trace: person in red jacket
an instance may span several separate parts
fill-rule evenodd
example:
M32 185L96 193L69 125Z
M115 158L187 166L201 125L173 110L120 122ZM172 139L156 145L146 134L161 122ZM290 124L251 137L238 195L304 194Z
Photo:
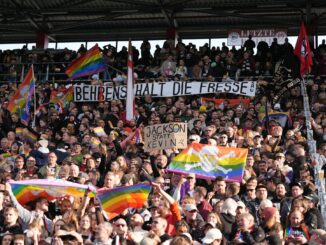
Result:
M165 218L167 222L166 233L170 236L172 236L176 234L175 228L175 224L176 222L181 220L181 216L178 204L172 197L161 188L160 184L152 182L152 185L155 191L157 192L164 198L159 205L161 217Z

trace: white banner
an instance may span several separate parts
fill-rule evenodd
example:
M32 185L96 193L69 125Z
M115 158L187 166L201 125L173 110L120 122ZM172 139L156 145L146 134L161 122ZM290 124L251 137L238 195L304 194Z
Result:
M167 123L165 124L157 124L145 127L144 130L144 147L145 151L149 151L157 149L167 149L174 148L183 149L187 147L187 123Z
M272 43L274 38L277 38L278 42L278 44L284 44L285 39L287 36L287 30L285 29L271 29L265 28L267 29L233 29L228 31L228 35L227 44L229 46L243 46L244 42L248 40L248 36L251 35L252 36L252 40L256 43L256 47L260 41L265 41L270 46Z
M256 82L252 81L247 81L237 82L233 81L221 82L211 82L205 81L201 82L193 81L172 81L164 83L160 82L148 83L140 83L135 85L134 91L135 96L142 97L148 95L155 97L168 97L177 96L196 95L214 93L230 93L248 96L255 96L256 88ZM109 86L89 85L84 84L80 85L74 85L74 102L83 102L98 101L100 96L105 101L109 101L115 99L126 99L127 91L125 86Z

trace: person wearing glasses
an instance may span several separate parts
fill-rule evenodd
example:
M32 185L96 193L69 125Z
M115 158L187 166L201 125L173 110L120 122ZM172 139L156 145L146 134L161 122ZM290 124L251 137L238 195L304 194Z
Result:
M119 244L128 239L128 226L126 220L122 218L120 218L116 220L113 225L113 233L116 234L113 239L112 245L113 244Z

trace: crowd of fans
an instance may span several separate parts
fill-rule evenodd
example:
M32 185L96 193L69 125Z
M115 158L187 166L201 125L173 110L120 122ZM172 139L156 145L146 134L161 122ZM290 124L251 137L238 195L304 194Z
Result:
M135 72L139 79L207 79L218 82L223 77L258 77L256 96L251 97L249 105L224 103L218 106L211 102L203 103L199 95L162 98L145 97L136 99L135 119L127 122L124 117L124 101L117 100L88 103L70 103L68 107L58 111L56 107L50 107L30 125L24 125L18 114L9 112L6 107L16 88L15 83L6 83L1 86L0 130L0 224L1 244L103 244L139 244L143 245L168 244L176 245L205 244L326 244L326 236L315 181L314 165L309 156L302 98L299 87L290 88L277 104L271 104L276 85L273 77L278 65L285 60L289 61L288 69L299 67L299 62L293 55L293 47L288 42L280 46L275 40L270 47L262 42L257 45L257 54L253 51L256 45L250 38L240 50L230 49L226 46L210 48L206 45L197 49L193 44L185 45L180 39L175 46L168 40L151 55L149 42L145 40L141 46L140 54L134 49ZM124 146L120 143L137 128L166 122L188 122L188 143L196 142L219 146L245 148L249 151L241 183L229 182L221 176L212 181L200 179L193 174L181 175L165 171L171 159L179 153L179 148L145 152L142 145L129 142ZM23 207L17 201L7 180L22 180L40 178L58 178L78 183L110 188L133 185L140 182L149 181L154 188L142 209L127 209L113 220L107 220L97 200L86 195L83 199L71 197L61 198L53 202L41 198ZM312 114L311 122L319 154L326 158L326 78L326 46L324 42L314 52L314 65L311 71L313 77L307 78L307 87ZM69 61L86 51L82 46L76 53L68 50L54 57L47 55L40 57L23 49L17 53L6 51L1 54L5 63L1 68L3 73L10 74L15 67L18 58L31 64L41 61ZM109 66L102 78L124 83L116 80L126 65L128 52L124 47L119 53L112 47L103 47L104 58ZM36 95L37 106L48 102L52 90L63 90L66 85L44 82L37 84ZM259 117L267 111L287 111L290 116L285 127L274 120L261 124ZM38 140L34 144L16 135L16 128L28 128L38 134ZM103 127L107 135L99 138L101 142L98 147L90 145L94 127ZM238 99L242 96L230 94L215 94L207 96L213 98ZM63 64L53 64L58 72L65 70ZM99 76L92 76L92 82L96 83ZM40 64L35 70L44 68Z

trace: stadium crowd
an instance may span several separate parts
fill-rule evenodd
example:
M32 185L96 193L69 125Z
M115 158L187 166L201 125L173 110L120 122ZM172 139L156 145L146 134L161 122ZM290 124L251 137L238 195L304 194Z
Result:
M309 155L302 97L298 86L289 89L276 104L271 103L281 83L274 78L280 74L280 65L286 70L286 79L294 79L298 74L299 60L295 57L290 43L278 45L276 39L270 47L264 41L257 44L250 39L239 49L224 46L208 48L208 44L198 48L192 44L185 45L180 38L176 46L168 39L161 48L157 45L153 57L149 41L145 40L139 51L134 48L133 55L137 77L147 82L158 80L207 80L219 82L226 77L257 80L256 96L250 98L249 104L229 104L226 99L239 99L244 97L232 94L212 94L205 97L225 99L225 103L217 105L212 102L204 103L200 95L153 98L149 96L136 98L135 119L128 122L124 119L125 102L121 100L81 103L70 102L68 106L59 110L51 105L37 120L35 125L23 125L19 114L10 113L6 107L16 88L18 62L35 63L35 73L46 68L38 63L54 62L51 70L58 73L55 79L65 79L63 72L66 64L87 51L83 46L76 52L65 49L63 53L38 55L24 48L18 52L4 51L1 55L2 60L1 73L8 74L7 83L1 84L0 133L0 224L1 244L59 244L138 244L143 245L170 244L174 245L207 244L326 244L326 233L320 209L313 164ZM128 142L125 147L120 144L128 135L139 127L168 122L188 122L188 144L194 142L218 146L245 148L249 151L241 183L231 182L220 176L213 180L203 180L190 173L182 175L165 171L171 159L179 153L179 149L156 150L145 152L142 143ZM41 198L26 206L21 206L12 192L9 180L39 179L59 178L83 184L90 183L97 187L107 187L128 186L147 181L151 183L153 190L142 209L128 209L112 220L106 220L97 200L86 195L81 199L68 197L49 202L46 198ZM306 83L312 115L311 122L319 155L326 157L326 46L324 41L314 52L314 64ZM125 83L122 72L126 68L128 52L125 48L118 52L110 45L102 49L108 68L100 77L109 82ZM66 84L52 82L37 83L36 100L37 105L47 103L53 90L64 90ZM267 115L266 111L289 112L286 125L272 119L261 123L260 115ZM38 139L34 144L16 135L16 128L27 128L37 133ZM95 147L90 144L94 127L103 127L107 136L98 137L101 143ZM90 77L94 85L100 80L98 75Z

